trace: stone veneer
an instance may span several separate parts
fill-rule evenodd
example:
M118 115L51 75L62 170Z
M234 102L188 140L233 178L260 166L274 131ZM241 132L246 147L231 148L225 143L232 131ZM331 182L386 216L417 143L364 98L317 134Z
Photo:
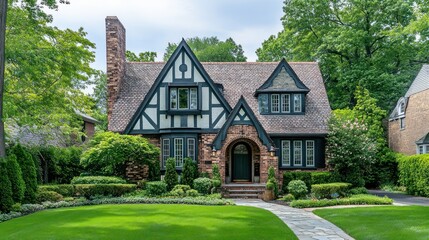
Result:
M105 18L106 28L106 49L107 67L107 71L108 105L108 119L109 123L112 112L114 103L116 99L121 86L121 82L124 76L125 72L125 68L126 34L125 29L121 22L114 16L109 16Z
M401 130L400 127L400 119L393 120L389 121L389 147L394 151L403 153L409 155L416 154L417 145L414 143L421 138L429 132L429 89L421 92L414 94L409 97L407 106L405 112L405 128Z

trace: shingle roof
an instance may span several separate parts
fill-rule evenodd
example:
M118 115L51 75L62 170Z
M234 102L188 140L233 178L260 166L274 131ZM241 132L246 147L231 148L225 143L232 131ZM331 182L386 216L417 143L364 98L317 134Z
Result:
M428 64L424 64L413 82L408 90L405 95L405 97L408 97L419 92L429 89L429 66Z
M255 91L267 80L279 63L273 62L268 63L262 62L249 62L241 63L230 62L226 63L202 63L204 68L215 83L221 83L224 87L224 96L232 108L236 105L241 95L245 97L252 110L257 116L263 127L269 133L286 134L325 134L328 132L327 125L327 121L330 115L330 108L319 67L317 63L309 62L293 62L289 63L292 68L301 80L310 90L306 99L306 111L305 115L259 115L257 99L254 96ZM126 71L118 97L114 105L112 115L109 124L109 130L118 132L122 132L125 128L164 66L166 63L142 63L130 62L126 64Z

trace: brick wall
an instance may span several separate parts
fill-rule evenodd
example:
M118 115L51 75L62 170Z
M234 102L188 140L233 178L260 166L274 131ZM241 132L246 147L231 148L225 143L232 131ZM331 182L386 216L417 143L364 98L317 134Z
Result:
M408 104L405 113L405 129L400 129L400 119L389 121L388 131L389 135L389 147L394 151L403 153L409 155L416 154L416 146L415 142L421 138L429 132L429 90L425 90L409 97Z
M122 24L117 17L113 16L109 16L105 18L106 28L106 49L107 67L107 71L108 103L107 109L108 119L109 123L114 103L116 99L121 86L121 81L124 76L125 72L125 63L126 39L126 34L125 29Z

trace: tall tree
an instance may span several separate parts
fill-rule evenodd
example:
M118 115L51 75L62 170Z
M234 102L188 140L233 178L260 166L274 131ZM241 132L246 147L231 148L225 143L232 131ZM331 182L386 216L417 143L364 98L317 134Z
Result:
M126 52L126 59L127 61L136 62L154 62L156 57L157 57L157 53L148 51L139 53L138 55L128 50Z
M197 37L185 39L189 46L201 62L244 62L248 59L244 56L244 52L241 45L237 45L233 39L229 38L224 41L220 41L217 37L205 37L201 38ZM178 45L174 43L168 43L164 57L164 61L168 60Z
M392 107L399 96L403 95L405 90L417 72L422 62L429 62L429 23L428 11L429 5L427 1L417 0L367 0L363 1L351 0L286 0L283 10L285 14L282 19L284 30L265 41L257 51L258 61L277 61L284 57L289 60L300 61L318 61L323 72L330 100L333 108L353 107L356 103L353 93L359 85L369 90L384 110Z
M89 64L95 59L92 50L95 46L86 37L86 33L81 29L75 31L68 29L62 30L51 26L52 17L44 12L38 1L29 1L11 1L8 6L8 16L6 32L6 55L4 95L3 103L4 107L3 111L6 124L31 127L40 131L49 131L58 127L66 136L70 133L78 133L82 130L79 119L75 114L75 110L90 113L90 98L86 96L82 92L90 77L94 72ZM50 8L57 8L56 1L41 1Z
M2 158L6 157L5 144L5 133L3 115L3 101L4 81L5 59L5 39L7 7L8 3L7 0L1 0L0 3L0 158Z

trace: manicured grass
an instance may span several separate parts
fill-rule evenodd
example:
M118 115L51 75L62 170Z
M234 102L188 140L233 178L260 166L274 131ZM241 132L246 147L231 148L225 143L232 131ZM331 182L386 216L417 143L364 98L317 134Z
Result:
M1 239L83 239L199 239L236 239L283 239L297 239L288 227L282 221L269 211L252 207L236 206L211 206L144 204L125 204L123 205L105 205L78 207L47 210L1 223L0 227Z
M369 207L355 208L333 209L319 209L314 211L315 214L330 221L342 229L357 240L363 239L368 240L392 240L396 239L401 240L406 239L421 240L425 240L429 239L429 207L415 206L389 206L387 207Z

